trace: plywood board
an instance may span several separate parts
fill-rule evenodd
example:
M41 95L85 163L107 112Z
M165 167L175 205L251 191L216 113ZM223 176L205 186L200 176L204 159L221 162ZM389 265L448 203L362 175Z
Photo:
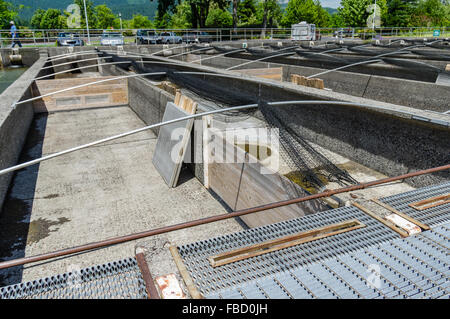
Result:
M177 185L178 179L181 169L182 163L190 137L194 120L188 120L177 122L167 125L161 127L159 133L157 144L153 157L153 163L154 165L169 187L174 187ZM187 106L192 111L189 112L179 107L173 103L169 102L167 105L163 118L163 122L181 118L195 113L196 109L196 104Z
M316 78L312 78L310 79L304 76L293 74L291 76L291 82L295 84L319 89L324 89L324 81L321 79Z
M307 196L307 192L303 190L299 186L283 176L275 172L271 174L261 174L263 166L253 158L246 163L208 163L209 188L213 191L233 210L239 210L288 199L295 197ZM242 221L251 228L258 227L300 217L328 209L321 201L315 200L297 204L286 206L241 217ZM234 154L241 158L245 157L245 151L239 147L225 147L225 152L234 152L233 155L227 153L227 156L234 156ZM216 137L213 142L210 142L210 150L211 152L223 142L215 144L218 139ZM252 156L248 154L248 159Z
M234 70L237 72L248 75L253 76L280 81L282 81L283 67L278 67L280 68L266 68L248 69Z
M128 92L128 84L127 79L119 79L117 80L94 84L52 95L33 102L34 109L36 113L90 108L123 105L127 105L129 101ZM33 96L39 96L77 86L112 78L115 77L96 77L94 78L77 78L50 80L40 80L34 82L33 89Z

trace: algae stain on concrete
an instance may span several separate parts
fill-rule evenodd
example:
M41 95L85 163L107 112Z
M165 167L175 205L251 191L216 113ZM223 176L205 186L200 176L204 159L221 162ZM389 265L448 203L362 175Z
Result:
M53 221L42 218L33 221L29 224L29 228L27 241L27 245L37 243L41 240L49 236L51 232L55 232L59 230L58 228L51 230L50 228L54 226L58 226L70 221L70 219L63 217L57 219L57 221Z

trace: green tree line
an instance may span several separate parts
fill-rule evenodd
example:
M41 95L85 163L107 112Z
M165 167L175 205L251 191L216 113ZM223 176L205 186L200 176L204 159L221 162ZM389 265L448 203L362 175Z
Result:
M367 27L369 16L373 14L373 10L368 10L369 6L373 4L374 0L342 0L338 9L335 13L331 14L324 8L319 0L290 0L286 7L282 8L277 0L158 0L157 12L155 18L151 20L146 16L137 13L130 19L121 19L106 4L94 6L92 0L86 0L86 9L90 28L105 29L110 28L119 29L160 28L198 28L283 27L288 28L293 24L303 21L315 24L319 27ZM381 26L407 27L412 26L450 26L450 0L376 0L379 8L377 12ZM33 29L61 29L68 28L68 18L72 13L58 9L50 8L46 10L37 9L30 20L26 24ZM4 0L0 0L0 23L3 28L8 28L10 20L16 19L21 8L13 5ZM81 28L86 28L83 0L73 0L81 8Z

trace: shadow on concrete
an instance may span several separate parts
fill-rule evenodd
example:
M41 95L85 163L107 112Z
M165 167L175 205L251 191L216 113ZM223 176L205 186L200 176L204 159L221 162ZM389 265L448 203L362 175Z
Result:
M24 257L27 244L37 242L42 235L51 225L45 225L46 221L39 221L31 222L31 216L35 194L38 174L40 165L36 164L16 172L13 178L6 198L2 209L0 213L0 261L5 261ZM29 130L26 141L19 159L19 163L26 162L38 158L42 156L43 143L47 122L48 114L37 114L34 118ZM23 266L18 266L0 271L0 287L22 282Z

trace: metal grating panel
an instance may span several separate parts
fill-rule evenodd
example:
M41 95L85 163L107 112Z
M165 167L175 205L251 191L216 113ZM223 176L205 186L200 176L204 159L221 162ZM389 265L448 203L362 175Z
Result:
M0 289L0 299L104 299L147 299L147 294L145 284L135 258L131 258L105 264L82 269L76 272L66 273L29 282L4 287Z
M434 186L422 188L397 195L381 198L380 201L396 209L401 212L406 214L413 218L414 218L421 222L430 226L436 226L447 222L450 218L450 203L419 211L409 206L408 205L425 199L450 193L450 182L446 182L446 183Z
M186 266L199 290L204 294L211 294L215 291L290 269L306 264L326 259L333 256L350 252L399 237L398 234L367 215L355 207L344 207L308 216L248 230L179 247L178 249ZM208 261L208 257L217 254L281 237L355 218L368 227L359 229L280 250L215 268L212 267ZM265 292L269 294L273 292Z
M285 298L325 298L329 299L340 298L350 299L399 298L450 298L450 262L448 252L450 245L450 223L412 237L404 239L397 239L332 258L316 263L286 271L279 272L266 277L218 291L204 296L211 299L224 298L251 298L255 299L274 298L278 299ZM373 274L370 269L377 271L379 275Z

